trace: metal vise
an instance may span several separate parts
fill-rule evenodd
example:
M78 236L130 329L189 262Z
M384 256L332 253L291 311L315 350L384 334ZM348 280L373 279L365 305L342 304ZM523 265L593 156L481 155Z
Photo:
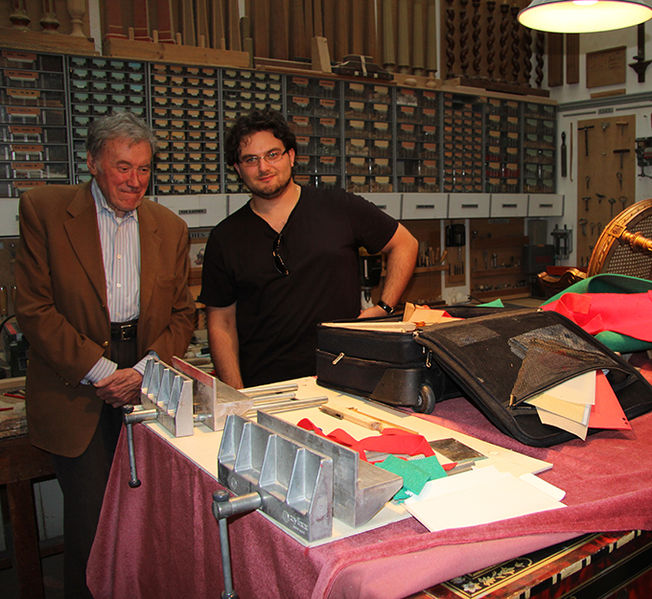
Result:
M218 480L237 494L260 494L260 505L251 506L250 501L246 512L258 508L303 538L310 541L324 538L332 533L332 516L353 527L359 526L371 519L402 486L401 477L360 460L355 451L259 410L257 423L238 416L228 416L218 455ZM228 503L220 500L213 510L225 518L234 513ZM230 500L235 504L246 502L241 496ZM324 478L330 470L333 482L329 485ZM328 507L329 515L322 513Z

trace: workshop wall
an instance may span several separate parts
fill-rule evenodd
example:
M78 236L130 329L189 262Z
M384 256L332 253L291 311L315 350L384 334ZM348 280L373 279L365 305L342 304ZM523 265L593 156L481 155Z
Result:
M563 133L566 139L567 153L566 176L562 176L561 153L558 151L557 190L566 196L564 216L551 221L553 225L572 228L574 237L573 250L564 264L586 266L591 248L599 234L599 229L609 222L613 208L614 216L625 205L652 197L652 167L639 166L636 154L636 139L652 137L652 70L648 68L641 82L638 74L631 65L636 65L638 55L652 57L651 26L649 22L642 26L607 32L580 35L575 60L580 68L575 83L569 82L569 70L565 44L562 51L565 60L561 60L561 85L551 88L551 97L559 103L557 115L557 148L561 147ZM613 150L624 150L622 168L619 154ZM589 156L586 155L586 139L589 143Z

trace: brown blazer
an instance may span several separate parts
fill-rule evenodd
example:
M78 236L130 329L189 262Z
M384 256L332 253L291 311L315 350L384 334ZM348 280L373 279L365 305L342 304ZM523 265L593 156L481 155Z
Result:
M96 395L92 386L80 384L81 380L102 355L110 356L110 323L107 305L105 279L95 206L90 189L90 183L74 186L46 186L32 189L21 197L19 208L21 238L16 261L16 314L22 331L29 343L26 396L29 433L33 444L58 455L73 457L80 455L87 447L98 423L102 402ZM164 207L145 199L138 210L141 252L140 311L138 330L138 350L140 358L153 349L163 361L169 361L172 355L184 355L194 328L194 304L187 286L189 263L187 227L183 221Z

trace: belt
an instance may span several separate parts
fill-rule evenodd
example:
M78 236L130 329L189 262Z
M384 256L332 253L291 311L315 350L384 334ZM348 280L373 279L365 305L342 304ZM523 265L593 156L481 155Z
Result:
M111 323L111 339L123 342L130 341L136 339L137 333L137 328L138 320L128 321L130 322L118 323Z

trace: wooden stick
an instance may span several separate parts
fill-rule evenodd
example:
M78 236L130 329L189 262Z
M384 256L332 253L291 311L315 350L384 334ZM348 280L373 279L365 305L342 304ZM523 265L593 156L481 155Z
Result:
M402 430L410 433L417 434L422 434L417 431L400 425L395 423L366 413L357 408L353 407L347 408L361 415L366 416L375 420L387 424L391 428Z

